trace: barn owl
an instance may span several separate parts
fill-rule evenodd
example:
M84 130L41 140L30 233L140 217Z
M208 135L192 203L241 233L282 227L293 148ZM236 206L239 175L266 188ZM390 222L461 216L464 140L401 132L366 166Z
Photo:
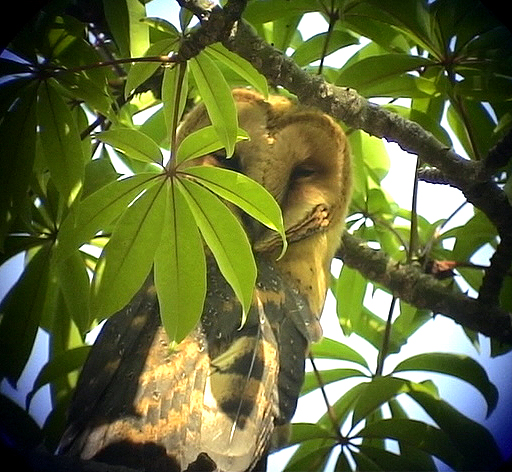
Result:
M327 115L297 106L287 99L275 95L266 99L251 90L238 89L233 92L240 126L248 132L249 140L238 143L233 158L218 152L197 159L190 165L210 165L226 167L245 174L264 186L278 202L282 210L288 245L285 255L279 258L282 247L280 236L244 215L240 215L251 241L258 269L252 304L246 323L240 328L240 305L212 258L208 263L208 289L202 317L197 327L171 353L168 339L160 322L154 287L150 279L127 307L109 319L99 336L82 371L71 406L68 426L61 443L61 452L109 463L155 472L193 470L243 472L264 468L264 459L270 448L273 430L291 421L304 376L304 364L309 344L322 336L319 321L329 282L331 261L339 244L350 197L351 167L346 139L339 125ZM187 115L178 132L178 142L194 131L210 123L205 107L200 103Z

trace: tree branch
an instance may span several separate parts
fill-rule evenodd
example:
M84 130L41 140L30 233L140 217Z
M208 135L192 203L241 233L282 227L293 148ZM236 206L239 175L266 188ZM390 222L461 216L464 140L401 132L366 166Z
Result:
M203 20L200 28L190 35L183 44L178 54L180 60L188 59L209 44L220 40L229 49L247 60L274 85L280 85L296 95L301 103L316 107L354 128L361 129L374 136L395 142L405 151L417 155L420 160L438 169L438 175L443 175L443 181L461 190L469 202L484 212L497 229L502 241L510 241L512 237L512 208L504 192L490 179L489 168L484 162L470 161L462 158L415 122L407 120L368 101L353 89L334 86L326 82L321 77L308 75L289 58L260 38L248 24L239 18L245 6L245 0L230 0L224 8L214 7L206 13L194 11ZM469 328L505 342L512 343L512 321L511 315L495 305L504 273L501 267L487 277L490 281L482 299L477 300L450 291L433 277L422 272L413 265L397 266L382 252L365 247L355 238L345 233L343 246L339 254L348 265L355 268L368 278L385 286L396 296L420 308L427 308L436 313L441 313ZM496 153L501 157L509 149L510 135ZM195 11L198 5L193 2Z
M400 265L394 261L382 251L373 249L357 238L345 232L342 246L337 255L349 266L357 270L367 278L387 288L392 294L417 307L431 310L449 317L468 328L506 343L512 344L512 314L494 305L488 305L462 294L454 292L430 275L422 272L419 267L412 265Z
M501 164L510 151L512 138L509 134L491 154L491 158L481 162L464 159L442 143L416 123L405 119L366 100L353 89L333 86L317 76L312 76L296 65L294 61L261 39L246 22L240 21L234 25L233 33L223 42L226 47L247 60L274 85L283 87L295 94L300 102L318 108L354 128L361 129L374 136L395 142L405 151L417 155L421 160L436 168L436 177L462 191L467 200L482 211L496 227L502 242L512 240L512 208L505 194L489 176L499 160ZM462 295L448 294L446 289L433 278L412 267L393 268L386 265L387 275L385 271L380 274L380 281L395 294L418 307L424 307L451 317L463 325L507 342L512 342L511 321L509 314L498 308L496 304L505 272L501 266L493 271L493 263L487 271L483 297L478 301ZM357 269L354 255L357 245L349 244L343 248L343 260ZM361 263L372 262L369 252L360 250L355 253L362 258ZM507 242L502 252L511 252L504 250L510 246Z
M296 95L299 101L304 104L314 106L355 128L364 130L371 135L397 143L405 151L417 155L421 160L439 169L450 184L462 191L467 199L486 214L496 227L501 237L512 236L512 208L502 190L489 178L488 171L483 163L464 159L442 143L416 123L405 119L368 101L352 89L334 86L326 82L320 77L310 75L299 67L289 58L260 38L246 22L240 21L235 24L232 35L223 42L225 46L247 60L273 84L282 86Z

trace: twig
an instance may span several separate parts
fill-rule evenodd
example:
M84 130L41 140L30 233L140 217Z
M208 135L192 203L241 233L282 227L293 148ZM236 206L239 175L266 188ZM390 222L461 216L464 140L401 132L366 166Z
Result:
M378 359L377 366L375 374L377 376L382 376L383 372L384 363L388 353L392 326L392 319L397 298L393 295L391 302L386 323L386 325L381 348L378 355Z
M327 413L332 424L334 431L341 443L345 440L344 439L341 434L340 429L335 413L332 408L328 400L325 390L325 385L317 368L313 356L310 352L309 359L313 368L314 374L321 391L326 407Z

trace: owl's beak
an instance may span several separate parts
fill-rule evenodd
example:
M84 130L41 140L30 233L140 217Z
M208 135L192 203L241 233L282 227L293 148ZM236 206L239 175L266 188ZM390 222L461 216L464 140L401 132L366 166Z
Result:
M286 227L285 233L289 244L297 242L309 237L318 232L324 231L329 227L330 221L330 215L329 208L324 204L319 204L312 209L302 220L293 225ZM271 252L282 249L282 240L279 234L266 228L259 224L263 231L260 237L254 239L253 248L255 252Z

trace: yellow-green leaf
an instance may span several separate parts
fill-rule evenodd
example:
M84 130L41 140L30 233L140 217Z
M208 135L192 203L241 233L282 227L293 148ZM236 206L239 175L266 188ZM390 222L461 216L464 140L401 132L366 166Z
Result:
M233 154L237 136L238 124L236 109L233 97L230 88L222 74L212 59L203 51L190 60L190 69L193 75L201 97L205 105L212 124L217 132L219 137L229 157Z
M246 234L240 223L231 211L215 195L198 184L187 179L180 179L178 189L183 193L202 235L213 254L223 275L232 288L235 294L240 301L243 309L243 322L251 304L253 291L256 278L256 267L250 244Z
M98 263L93 281L91 305L91 312L94 317L101 319L121 309L128 303L145 281L151 269L156 249L160 242L165 213L167 193L163 181L159 185L155 185L149 189L134 202L124 213L119 220L109 241L105 247Z
M221 43L214 43L205 49L206 53L218 60L238 74L263 95L266 97L268 96L268 88L266 78L262 75L253 67L251 63L234 53L225 48Z
M226 169L215 167L198 166L186 169L186 173L199 179L200 183L223 198L238 206L248 214L262 223L269 228L279 233L282 239L283 245L283 254L287 245L284 225L281 210L278 204L270 193L262 186L245 175Z
M62 194L67 205L70 206L79 194L83 185L85 162L82 152L82 147L80 137L71 113L60 93L56 89L53 79L41 83L39 90L38 115L38 123L42 146L46 162L53 180L58 190Z
M203 244L193 216L182 194L169 180L167 185L167 209L162 232L162 238L156 252L154 261L155 281L159 302L161 319L171 342L179 342L193 329L201 314L206 294L206 268Z
M159 147L150 137L135 129L127 128L116 128L95 135L96 138L105 143L106 143L119 150L131 158L145 162L162 164L163 158L162 153Z

